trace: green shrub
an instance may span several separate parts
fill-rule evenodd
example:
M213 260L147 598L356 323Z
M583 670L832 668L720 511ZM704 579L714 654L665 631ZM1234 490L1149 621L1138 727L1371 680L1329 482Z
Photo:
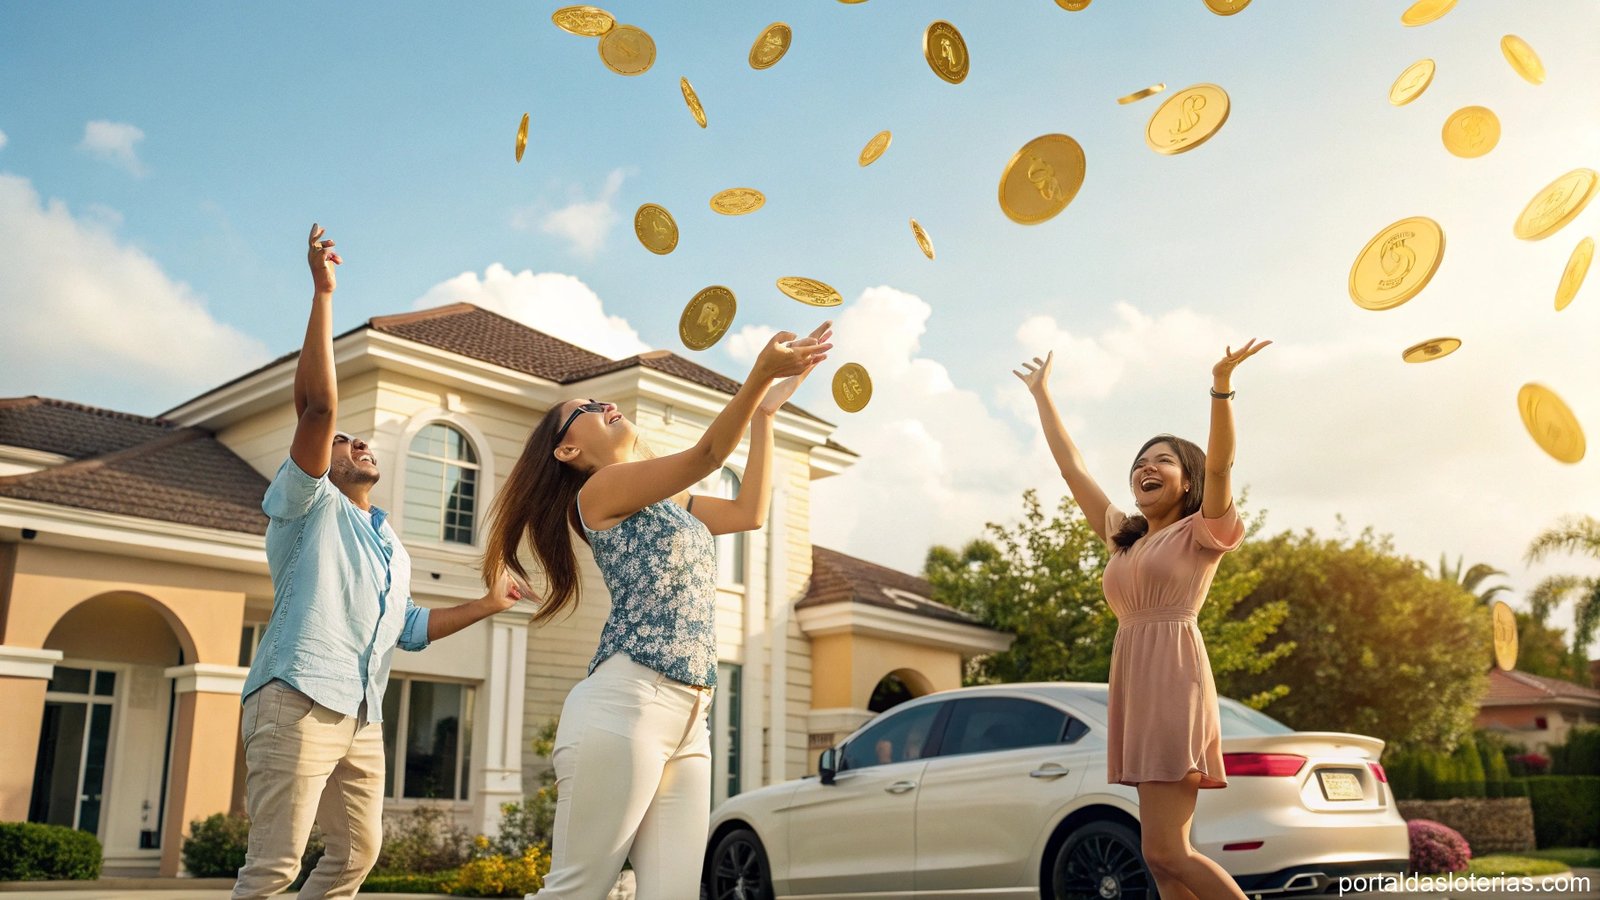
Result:
M1600 776L1555 775L1551 776L1532 776L1526 779L1533 812L1537 846L1542 847L1600 847Z
M100 843L94 835L68 827L24 822L0 822L0 881L49 880L90 880L100 875L102 851Z
M370 873L359 888L359 892L398 893L447 893L450 884L456 880L457 874L455 870L442 871L419 874L398 873L393 874Z
M181 851L184 868L195 877L236 877L238 870L244 865L250 826L250 819L242 814L235 815L216 813L203 820L190 821L190 836L184 839Z
M1552 774L1575 775L1600 775L1600 727L1590 727L1573 728L1564 743L1550 748Z
M543 877L548 873L550 857L537 848L529 848L522 856L510 858L497 854L475 859L460 868L455 880L448 887L449 893L465 896L484 897L516 897L539 890L543 884Z
M383 844L374 871L382 873L407 874L431 873L458 868L471 857L472 837L467 830L455 824L449 811L439 806L418 805L402 815L385 820Z

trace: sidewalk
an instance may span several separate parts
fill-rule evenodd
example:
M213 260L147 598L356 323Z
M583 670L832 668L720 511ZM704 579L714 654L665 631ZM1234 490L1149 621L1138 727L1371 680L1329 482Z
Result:
M91 881L0 882L0 899L25 898L40 898L44 900L173 900L229 900L234 879L214 879L129 877L125 878L108 878ZM452 900L449 895L410 893L360 893L362 900ZM287 898L295 894L283 894Z

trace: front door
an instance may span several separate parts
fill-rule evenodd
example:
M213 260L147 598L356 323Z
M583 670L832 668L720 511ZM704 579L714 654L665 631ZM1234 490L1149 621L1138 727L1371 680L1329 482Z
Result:
M100 834L102 799L106 791L107 752L109 748L116 672L57 665L47 689L28 820L75 828L94 834Z

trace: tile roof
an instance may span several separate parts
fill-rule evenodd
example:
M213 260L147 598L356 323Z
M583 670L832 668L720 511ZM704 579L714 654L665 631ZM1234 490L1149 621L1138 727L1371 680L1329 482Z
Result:
M0 477L0 496L23 500L244 533L264 534L267 522L259 504L269 482L206 430L180 427L166 421L37 397L0 400L0 443L67 455L73 461L34 472Z
M1532 674L1515 670L1503 671L1497 667L1490 670L1488 691L1480 702L1480 707L1530 705L1558 702L1600 707L1600 690L1572 682Z
M961 624L982 626L973 616L929 599L933 589L925 579L818 546L813 546L813 569L806 595L796 604L796 608L808 608L843 602L856 602Z

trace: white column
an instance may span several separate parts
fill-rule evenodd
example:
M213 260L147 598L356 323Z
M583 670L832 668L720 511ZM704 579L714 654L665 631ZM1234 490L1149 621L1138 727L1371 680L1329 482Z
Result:
M775 460L773 470L777 486L770 508L769 519L773 523L767 557L770 667L771 680L768 734L769 754L767 784L777 784L787 780L787 727L788 627L789 619L787 531L788 483L787 464Z
M520 603L512 609L490 618L487 676L478 709L476 733L483 737L473 743L473 826L476 832L492 836L498 833L502 803L523 801L522 768L522 748L528 631L533 611L532 604Z
M239 696L249 672L248 667L243 667L196 663L188 665L165 668L163 676L175 680L175 691L180 694L196 692L229 694Z

